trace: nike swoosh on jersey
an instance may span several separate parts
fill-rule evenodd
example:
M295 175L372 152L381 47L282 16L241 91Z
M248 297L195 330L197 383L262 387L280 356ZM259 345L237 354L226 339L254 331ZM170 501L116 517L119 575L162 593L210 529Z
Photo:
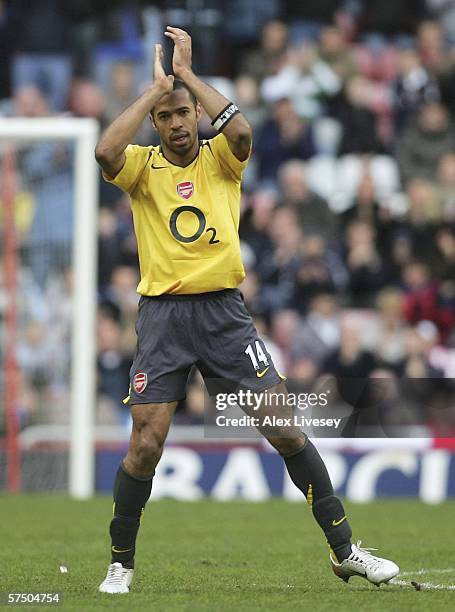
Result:
M257 371L256 374L257 377L260 378L264 376L267 372L269 370L270 366L266 368L261 372Z
M155 166L152 162L152 168L155 169L164 169L168 167L166 166Z
M332 523L333 526L337 526L341 524L347 518L346 515L341 518L342 519L337 520L333 520Z

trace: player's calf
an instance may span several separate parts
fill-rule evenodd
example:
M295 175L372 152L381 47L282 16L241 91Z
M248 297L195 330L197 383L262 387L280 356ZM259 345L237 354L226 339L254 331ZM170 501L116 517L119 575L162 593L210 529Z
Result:
M132 407L133 427L128 453L117 472L114 487L114 515L110 525L111 547L111 561L106 578L100 586L100 591L108 593L128 593L134 565L135 545L142 515L146 504L150 496L155 468L161 456L163 447L176 405L176 402L168 404L152 404L136 405Z
M153 473L145 478L139 478L132 475L126 470L122 462L118 469L114 486L114 500L113 517L110 524L111 548L111 563L120 562L124 568L134 568L135 543L143 511L151 493Z
M311 507L315 519L324 532L328 543L336 559L340 562L351 555L351 542L352 532L341 501L335 496L332 484L326 467L317 450L307 437L305 444L292 454L282 455L290 477L294 484L302 491Z
M302 450L306 443L307 437L299 431L299 434L294 437L288 437L288 432L284 432L283 436L275 435L266 435L268 441L278 452L283 458L297 454L301 450Z

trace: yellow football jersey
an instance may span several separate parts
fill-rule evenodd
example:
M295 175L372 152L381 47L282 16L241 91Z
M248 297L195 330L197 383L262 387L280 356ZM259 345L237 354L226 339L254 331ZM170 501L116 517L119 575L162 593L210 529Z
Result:
M242 173L248 161L240 162L231 151L224 135L220 134L210 140L201 141L197 157L187 167L180 167L169 162L161 152L160 147L129 145L125 151L126 161L122 169L113 179L104 177L130 195L135 231L137 239L141 280L138 286L138 292L143 295L180 294L193 294L237 287L245 275L241 259L238 231L240 208L240 193Z

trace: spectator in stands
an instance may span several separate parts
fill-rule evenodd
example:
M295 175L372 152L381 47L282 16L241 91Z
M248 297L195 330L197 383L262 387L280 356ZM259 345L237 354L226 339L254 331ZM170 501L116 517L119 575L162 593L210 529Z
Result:
M39 387L42 389L51 383L52 375L52 369L48 366L55 363L53 358L52 349L47 335L45 326L41 323L37 321L30 321L25 328L18 344L17 351L17 358L19 367L23 370L27 377L35 388Z
M264 25L261 34L260 44L258 48L251 51L246 54L240 63L239 69L252 77L259 83L267 76L277 73L280 69L285 61L288 41L288 28L284 22L277 20L271 20Z
M14 92L13 103L13 114L18 117L33 118L45 117L51 114L48 102L46 98L39 89L39 88L34 85L26 85L16 89Z
M383 254L394 268L394 281L399 280L403 265L410 262L411 258L417 256L427 260L431 259L434 248L433 238L436 225L441 217L437 195L433 188L432 184L427 181L419 179L414 179L408 183L406 192L407 212L405 216L391 219L385 226L385 233Z
M116 203L116 210L118 225L118 231L119 241L118 245L119 251L119 259L122 264L137 270L138 261L137 244L133 227L133 221L131 211L130 198L123 193Z
M351 48L342 29L334 25L326 25L321 30L319 38L319 56L332 70L340 79L343 84L347 79L351 78L358 73L358 66L355 57Z
M245 73L239 75L235 80L235 100L237 105L242 108L242 112L246 117L251 126L254 130L267 119L267 110L260 97L258 83L253 77Z
M450 113L453 121L455 117L455 62L452 54L450 60L445 67L444 71L440 72L438 76L439 85L441 93L441 99Z
M403 284L405 295L403 305L403 310L405 318L410 324L415 324L423 320L433 321L437 324L440 318L440 313L438 301L438 282L432 278L428 264L423 261L415 260L407 265L402 272Z
M377 291L391 282L391 274L389 268L377 249L375 227L363 221L353 221L348 226L345 233L345 262L349 275L349 289L351 297L351 304L356 307L373 307Z
M121 314L121 322L123 327L130 328L137 316L137 307L139 299L136 289L139 281L139 277L137 269L132 268L128 266L120 264L113 269L110 286L106 294L107 299L116 306Z
M437 21L425 20L419 24L417 35L417 47L422 63L430 73L437 76L440 71L444 70L449 59L443 33L441 26Z
M2 62L0 62L0 100L7 99L10 95L11 85L10 81L11 81L10 75L11 71L10 67L12 51L15 44L13 28L11 26L11 20L9 16L13 8L3 1L0 5L0 55L2 58Z
M293 309L283 309L277 311L273 316L271 326L271 337L274 342L281 351L284 357L284 370L285 372L289 371L292 366L291 350L301 323L299 316Z
M443 30L445 38L450 44L455 44L455 5L452 0L426 0L426 4L431 14L438 18Z
M14 90L26 85L34 85L40 88L48 98L52 111L62 111L66 106L68 91L72 74L72 67L69 49L70 45L71 19L66 4L55 0L15 0L13 9L10 13L10 26L14 32L13 37L15 52L12 59L12 80Z
M341 213L339 218L341 227L343 230L353 221L362 221L370 224L375 227L378 234L378 244L381 245L381 236L384 222L388 215L388 212L380 206L377 200L375 187L371 175L365 172L360 181L355 198L351 207Z
M408 46L400 50L398 58L398 74L392 86L393 106L395 133L397 134L413 120L417 112L424 103L437 101L440 97L438 84L428 72L424 66L418 52L415 48Z
M242 293L245 303L249 311L253 313L254 316L263 316L268 314L267 307L268 309L268 304L263 304L261 300L260 289L260 281L258 275L254 269L250 269L245 278L240 285L239 288Z
M433 274L440 280L438 291L438 296L439 316L437 321L439 328L441 341L448 344L453 338L453 334L455 327L455 229L451 226L442 226L437 232L435 238L435 252L433 257L431 269Z
M292 159L284 163L279 170L279 179L282 197L280 203L291 208L295 211L298 221L303 232L319 233L327 238L331 238L335 236L336 220L326 201L309 189L306 177L306 168L305 163L299 160Z
M266 77L262 83L261 92L265 101L270 103L284 97L290 98L297 113L301 118L312 119L321 116L326 109L327 104L340 90L342 84L341 80L331 67L318 56L316 45L304 43L291 49L288 63L275 75Z
M395 0L387 4L386 10L382 0L361 0L361 10L357 14L357 21L359 32L363 34L370 33L380 34L386 37L395 37L399 35L414 35L419 22L426 13L425 6L425 0Z
M443 217L445 221L455 223L455 152L447 153L440 158L437 171L437 182L435 187L437 192Z
M39 285L44 288L52 273L62 273L71 261L71 248L73 228L73 148L64 142L54 141L41 141L24 149L19 157L19 168L22 175L23 190L33 194L34 206L34 213L28 235L23 241L27 260ZM50 113L48 102L35 86L27 86L16 90L13 105L16 116L47 117Z
M398 141L397 156L403 181L405 184L414 177L418 177L435 180L439 161L444 154L455 151L455 137L446 107L436 102L431 102L424 105L418 114L416 123L409 126L403 132Z
M76 117L87 118L93 118L98 120L102 129L106 123L106 118L105 114L106 108L106 98L101 87L88 79L81 78L73 81L69 95L69 109Z
M126 352L122 339L122 333L120 325L115 319L100 313L97 324L97 340L98 392L110 401L110 416L117 415L118 422L124 421L128 416L128 410L122 410L122 400L128 395L129 379L129 371L133 354Z
M190 380L188 386L185 400L179 404L174 420L175 424L182 425L203 425L207 419L211 418L206 409L207 405L205 387L203 379L198 371L193 371L190 376Z
M104 119L108 125L128 106L138 97L138 86L136 80L136 72L132 63L128 61L120 61L112 65L110 79L109 87L103 103L104 107L102 113ZM136 136L136 143L144 145L148 145L151 140L151 122L144 122L139 132ZM80 97L80 92L75 94Z
M392 370L398 373L399 365L404 356L405 348L406 329L403 317L403 294L399 289L390 287L378 292L376 303L378 318L377 326L369 338L369 342L377 357L378 361L378 365Z
M280 11L280 0L250 0L246 2L242 0L227 0L223 5L223 33L230 47L229 62L228 70L238 72L243 64L242 56L244 57L243 51L258 44L258 35L267 23L277 21ZM281 34L276 30L267 35L266 47L271 50L276 47L273 42L281 40ZM261 46L264 46L264 40L261 40ZM268 42L272 42L270 47Z
M260 270L262 261L273 251L273 244L268 233L267 229L270 225L273 212L277 204L277 193L271 190L257 190L249 197L249 206L242 216L242 222L240 228L240 236L242 240L247 242L254 252L256 263L256 269Z
M422 238L431 239L427 229L431 229L442 217L442 213L434 186L428 181L418 178L414 178L408 182L406 190L408 210L406 217L406 223L410 223L410 227L414 234L420 234L413 239L417 247ZM421 231L425 234L422 236Z
M394 286L400 286L402 277L402 269L413 260L417 255L410 230L406 227L397 223L392 222L386 233L381 252L390 270L390 283Z
M111 279L113 270L119 261L119 254L118 243L119 239L117 218L114 212L104 207L100 209L98 217L98 283L99 289L102 295L108 289Z
M300 260L299 253L302 236L297 220L295 212L287 207L279 207L273 214L268 225L268 233L273 245L273 250L264 256L257 269L262 285L260 292L260 297L262 305L262 313L271 313L278 309L288 307L292 299L293 295L296 270Z
M46 305L46 311L44 320L47 326L47 330L46 335L53 348L54 358L52 368L54 377L60 386L64 386L66 380L69 372L72 353L71 344L71 329L74 313L74 296L73 273L72 267L68 266L61 275L55 275L50 278L46 288L46 292L43 297L43 301Z
M309 302L314 296L320 293L328 293L345 289L348 282L348 275L345 267L337 252L328 247L328 243L323 236L311 231L304 232L300 248L300 260L296 269L295 284L292 301L292 306L302 314L306 313Z
M310 358L316 365L319 370L324 361L332 352L338 348L340 337L341 321L338 301L334 293L321 293L314 296L309 303L307 315L304 318L301 325L298 329L292 347L291 352L294 360L297 361Z
M314 155L315 151L311 126L298 116L289 98L283 98L276 101L272 106L271 118L258 128L254 148L258 164L259 180L268 179L272 184L276 183L278 170L282 163L290 159L308 159Z
M430 364L429 355L432 348L438 341L438 331L435 325L429 320L422 320L414 326L406 331L405 346L405 356L401 366L401 375L409 379L420 379L420 384L415 381L409 381L412 387L417 395L416 399L423 405L426 397L428 398L428 391L433 390L433 386L426 380L433 377L440 378L442 373Z
M327 356L322 365L322 372L331 374L345 382L343 386L349 388L349 384L354 387L356 383L355 379L364 380L369 376L375 366L375 360L373 355L369 352L363 349L362 344L360 330L352 324L348 325L344 323L341 327L340 339L339 346ZM356 394L357 390L353 388L347 395L351 397ZM347 401L347 397L343 398Z
M374 355L363 347L360 329L354 325L344 322L341 326L340 346L325 359L322 368L323 373L330 374L336 378L336 389L341 400L346 403L351 410L349 418L343 420L341 436L348 437L358 435L358 424L363 420L371 419L375 412L372 403L371 385L369 383L369 376L373 373L376 363ZM332 393L331 402L336 398Z
M452 286L455 281L455 228L451 225L442 225L437 231L435 237L435 250L432 268L433 273L441 280L450 281ZM453 295L455 299L455 290Z
M129 61L138 68L145 61L142 40L142 25L138 2L125 2L125 0L114 0L110 7L97 22L97 38L92 53L92 71L91 76L103 90L107 91L112 66L120 61Z
M376 117L370 109L370 83L365 77L355 76L347 81L343 93L333 105L333 114L342 126L342 134L338 151L338 155L355 154L376 154L383 151L383 146L379 139L376 124Z
M288 22L291 25L293 41L300 42L303 40L316 40L323 25L329 25L333 23L337 13L343 7L343 0L308 0L304 2L296 2L293 0L283 0L284 13Z

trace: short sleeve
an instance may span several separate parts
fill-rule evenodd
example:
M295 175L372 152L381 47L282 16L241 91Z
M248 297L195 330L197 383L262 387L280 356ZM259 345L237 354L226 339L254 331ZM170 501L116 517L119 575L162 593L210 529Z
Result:
M152 152L151 148L138 146L139 145L128 145L125 151L126 160L123 166L116 176L111 178L103 171L103 177L106 181L119 187L122 191L130 193L134 190L140 178L150 156Z
M251 151L251 149L246 160L242 161L238 160L236 156L232 152L225 136L221 133L209 141L212 152L215 158L218 162L225 173L235 180L240 181L243 173L248 163Z

